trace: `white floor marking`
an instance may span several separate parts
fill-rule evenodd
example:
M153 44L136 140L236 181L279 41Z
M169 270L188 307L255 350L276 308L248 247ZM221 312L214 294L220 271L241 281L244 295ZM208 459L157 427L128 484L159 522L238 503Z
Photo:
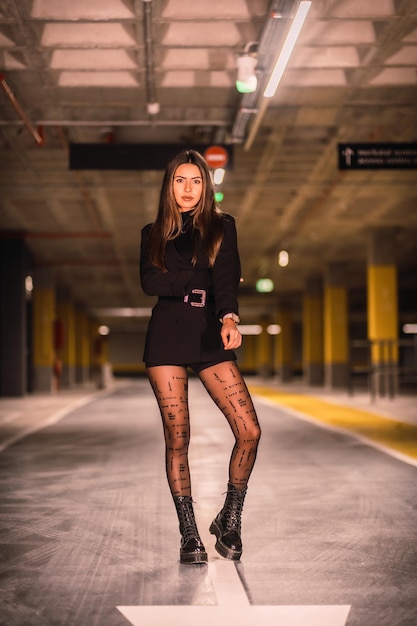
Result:
M213 626L216 622L220 626L227 623L236 623L240 626L253 626L258 623L267 626L345 626L351 606L254 606L250 604L238 574L234 562L218 559L209 563L208 572L215 590L218 605L196 606L120 606L116 607L133 626L163 626L167 623L171 626Z
M22 411L11 411L11 412L1 415L1 411L0 414L0 423L3 424L9 423L17 419L22 415Z
M45 419L32 425L10 437L0 445L0 452L2 452L13 444L19 441L25 437L47 427L57 423L68 414L84 405L92 401L92 397L88 396L80 399L68 406L64 407Z
M134 626L197 626L223 626L228 623L243 626L332 626L346 626L350 605L322 606L291 606L251 605L238 573L235 563L224 559L218 555L214 548L214 537L206 533L202 536L208 555L209 563L207 569L216 597L217 605L195 605L191 606L177 605L161 606L157 605L147 606L118 606L118 611ZM194 508L200 531L208 528L217 511L210 510L204 505L205 501L204 495L197 485L193 490ZM219 492L219 505L225 496ZM184 565L189 568L194 566Z
M175 606L123 606L117 607L126 619L134 626L164 626L168 624L172 626L212 626L216 623L220 626L229 623L241 626L253 626L258 623L264 626L345 626L350 608L349 606L251 606L247 607L233 606Z
M93 392L89 395L80 398L71 403L71 399L68 397L68 404L51 415L42 420L31 425L21 431L16 433L6 440L0 445L0 453L7 449L9 447L27 436L32 434L49 426L56 424L70 413L99 398L112 393L114 389L112 388Z
M218 557L214 562L210 562L208 566L208 570L216 595L218 606L231 606L243 608L251 606L242 584L235 566L232 561L222 560Z

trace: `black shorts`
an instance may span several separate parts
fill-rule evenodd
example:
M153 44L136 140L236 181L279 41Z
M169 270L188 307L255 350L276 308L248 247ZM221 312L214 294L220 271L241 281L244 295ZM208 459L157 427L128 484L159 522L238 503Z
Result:
M156 367L161 366L166 366L173 365L192 369L197 375L203 370L223 362L231 361L235 362L235 359L231 359L229 355L228 357L223 359L219 359L215 361L207 362L185 364L179 363L169 363L171 364L163 363L145 363L146 368Z

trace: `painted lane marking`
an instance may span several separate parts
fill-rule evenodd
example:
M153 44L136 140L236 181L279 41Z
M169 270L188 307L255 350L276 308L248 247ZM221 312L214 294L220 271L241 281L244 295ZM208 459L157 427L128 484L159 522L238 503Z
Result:
M21 410L17 410L7 413L0 411L0 423L1 425L9 423L16 420L17 419L23 414Z
M181 606L177 605L163 606L120 606L116 607L133 626L162 626L166 624L173 626L212 626L216 624L237 623L241 626L252 626L257 623L267 626L321 626L345 626L350 609L349 605L331 606L258 606L250 605L234 563L230 561L217 560L208 564L208 573L214 587L218 604L202 606Z
M171 626L208 626L228 624L239 624L239 626L253 626L257 624L268 626L346 626L350 606L252 606L246 607L232 606L228 607L216 606L175 606L125 606L117 607L124 617L134 626L163 626L167 624Z
M242 608L250 606L249 600L242 584L235 566L233 562L218 558L214 561L209 563L208 568L208 572L215 590L218 606L237 606Z
M344 406L301 394L290 394L256 386L250 386L251 393L264 403L274 407L280 406L287 413L326 429L347 435L410 465L417 466L417 425L404 422L356 408Z
M110 387L110 388L93 392L74 401L69 398L67 399L68 403L54 413L32 424L10 436L0 443L0 453L22 439L43 429L53 425L57 423L74 411L89 403L112 394L115 391L116 387ZM128 383L117 387L119 389L129 385ZM20 417L24 416L24 412L22 409Z
M122 606L117 607L123 616L134 626L163 626L167 623L171 626L212 626L216 624L222 626L228 623L243 626L253 626L257 624L264 626L313 626L346 626L350 605L328 606L289 606L251 605L234 562L223 559L215 552L213 536L208 537L201 535L210 560L207 569L208 584L205 588L211 584L218 604L186 606L182 605ZM204 489L200 483L192 490L195 501L194 508L200 530L207 529L218 509L214 510L207 506L207 498L212 498L212 490L207 491L207 484ZM200 463L201 459L196 441L197 434L193 435L194 448L190 452L190 461ZM201 437L201 444L207 447L207 437ZM219 493L217 507L225 496ZM183 568L191 568L195 566L184 565Z
M0 452L2 452L13 444L30 435L49 426L56 424L70 413L95 399L96 396L86 396L60 409L53 414L38 422L27 427L6 439L5 441L0 444Z

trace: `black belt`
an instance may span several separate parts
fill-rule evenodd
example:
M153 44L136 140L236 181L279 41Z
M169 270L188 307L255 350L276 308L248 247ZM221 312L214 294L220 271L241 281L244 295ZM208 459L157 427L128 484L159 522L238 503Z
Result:
M159 297L159 301L166 301L183 302L188 304L194 307L205 307L208 301L208 295L206 290L202 289L192 289L191 292L183 296L163 296Z

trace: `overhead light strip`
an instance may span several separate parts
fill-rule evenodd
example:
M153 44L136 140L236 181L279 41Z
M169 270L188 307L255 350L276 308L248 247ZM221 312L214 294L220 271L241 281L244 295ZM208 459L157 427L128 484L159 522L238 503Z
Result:
M311 1L301 1L286 38L267 85L264 92L264 97L268 98L273 97L284 72L292 52L301 30L312 3Z

